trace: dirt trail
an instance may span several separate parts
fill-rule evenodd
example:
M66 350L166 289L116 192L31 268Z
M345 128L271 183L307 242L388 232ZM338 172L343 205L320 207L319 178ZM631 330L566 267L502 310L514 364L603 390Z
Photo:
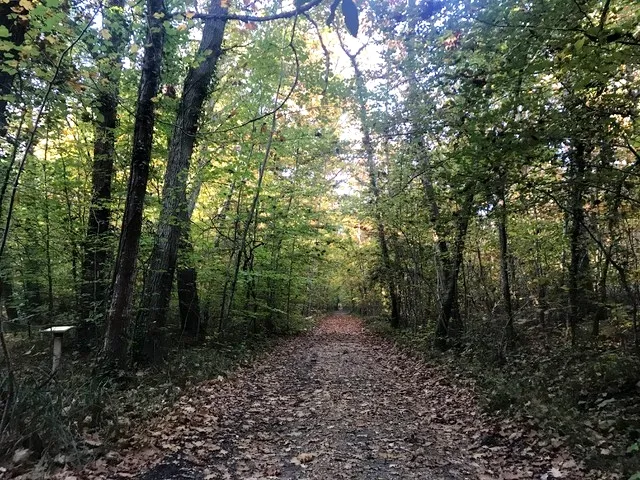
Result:
M479 415L470 390L453 385L442 371L406 356L385 341L366 334L359 320L348 315L336 314L323 320L313 333L290 340L250 368L241 369L228 379L206 382L179 402L172 413L149 427L146 435L149 448L113 456L108 462L101 460L84 473L87 478L137 478L144 480L191 478L196 479L258 479L275 478L298 479L484 479L554 478L553 473L562 472L562 478L586 478L577 474L575 463L566 453L528 445L524 432L499 431Z

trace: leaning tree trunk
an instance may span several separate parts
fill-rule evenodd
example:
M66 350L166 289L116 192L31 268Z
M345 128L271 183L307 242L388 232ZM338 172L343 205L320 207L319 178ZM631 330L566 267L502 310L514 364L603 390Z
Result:
M103 345L102 362L105 367L117 366L121 367L126 364L128 349L128 333L136 268L142 224L144 202L149 174L155 116L155 98L159 90L161 69L165 35L163 23L164 13L164 2L160 0L149 0L147 8L148 31L138 95L134 132L131 168L124 214L112 287L112 297L106 323L106 331Z
M222 54L222 45L226 23L227 6L222 6L222 0L211 0L209 13L214 19L206 20L197 56L204 58L197 65L189 69L183 86L183 90L171 138L162 194L162 210L151 256L149 272L146 278L141 308L138 315L136 329L141 332L146 332L143 343L137 346L137 353L149 359L155 359L162 350L162 342L166 313L169 305L174 274L176 266L181 231L188 220L186 189L190 162L194 149L202 107L209 91L218 61Z
M272 116L271 126L268 139L263 157L258 170L258 176L256 186L245 222L239 235L239 244L234 261L232 276L229 282L228 292L228 299L225 306L225 299L226 295L223 295L223 302L220 323L222 327L228 325L232 311L241 266L242 258L246 253L249 232L254 222L257 222L258 212L258 207L262 190L262 185L273 142L273 138L276 127L277 116L274 112ZM277 102L282 84L282 75L275 98L275 102Z
M192 339L203 339L206 331L203 319L207 316L200 312L200 302L197 285L197 271L192 261L193 245L191 238L190 221L193 214L203 181L201 176L195 179L190 195L188 209L188 219L181 234L181 238L178 251L179 255L176 276L181 332ZM224 202L215 218L218 222L225 219L230 206L235 187L235 179L231 184ZM214 242L214 250L219 241L219 235ZM204 168L207 162L201 161L200 168Z
M471 215L474 195L472 187L467 187L464 197L463 204L457 216L456 235L453 241L453 252L442 231L440 210L436 198L435 190L428 173L429 164L424 157L423 162L425 170L422 176L422 182L425 200L429 209L429 218L437 237L434 245L440 302L440 308L436 328L434 345L440 350L444 350L448 347L450 339L455 332L451 327L452 322L458 325L461 323L458 295L458 277L463 258L465 240Z
M384 269L384 273L387 277L386 282L389 293L391 313L390 323L393 328L399 328L401 324L397 287L394 277L393 265L388 245L386 229L380 208L380 200L381 194L378 182L378 173L375 158L375 153L371 136L366 106L365 91L366 86L355 55L348 54L345 50L350 59L356 80L356 94L362 131L362 141L366 158L366 167L369 178L369 188L373 197L374 213L376 228Z
M124 0L111 0L106 7L104 25L110 33L110 40L106 41L104 56L101 61L104 66L99 76L100 90L96 98L92 177L92 198L88 217L82 269L83 273L83 281L81 289L81 317L83 322L78 331L78 338L81 346L85 346L93 340L96 334L95 317L103 311L108 286L107 271L107 260L110 252L109 237L111 214L110 199L115 156L115 131L117 124L117 109L119 98L119 83L122 70L122 50L126 40L123 14Z

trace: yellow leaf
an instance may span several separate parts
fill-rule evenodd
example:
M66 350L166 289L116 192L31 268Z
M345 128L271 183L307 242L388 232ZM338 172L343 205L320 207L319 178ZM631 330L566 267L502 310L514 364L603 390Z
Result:
M183 23L181 23L175 28L179 31L186 31L187 29L187 25Z
M185 14L185 16L187 19L191 19L195 16L195 12L191 11L187 11Z
M26 10L31 10L34 8L34 4L29 0L20 0L18 4Z
M132 44L130 48L130 52L133 54L137 53L139 51L140 47L136 44Z
M100 35L103 39L107 40L111 39L111 34L108 29L104 29L104 28L100 31Z
M163 12L157 12L153 14L153 17L157 19L161 19L165 16Z

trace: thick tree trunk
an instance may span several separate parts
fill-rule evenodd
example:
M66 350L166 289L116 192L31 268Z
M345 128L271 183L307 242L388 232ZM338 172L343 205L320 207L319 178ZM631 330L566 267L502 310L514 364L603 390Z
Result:
M227 19L224 17L205 21L202 38L197 56L204 58L198 65L189 69L183 87L183 91L171 138L162 194L162 210L150 261L149 273L146 278L142 304L137 320L138 328L147 332L143 355L149 359L155 359L161 352L165 319L170 300L174 273L176 266L181 231L189 220L188 216L186 191L190 162L195 145L201 111L215 73L217 63L222 53L222 45ZM227 7L223 7L221 0L211 0L209 14L214 15L223 15L227 14Z
M183 229L178 250L179 254L176 277L181 333L193 341L204 338L200 309L200 300L198 295L197 278L197 271L192 261L193 247L190 236L191 234L190 223L202 185L202 176L198 175L189 196L187 216L187 221ZM205 168L209 160L201 159L199 169Z
M124 0L110 0L105 11L105 26L111 34L110 39L105 47L103 69L100 73L98 83L101 89L96 98L92 176L92 197L87 222L87 230L83 250L81 300L81 316L83 322L78 330L78 338L81 344L85 345L93 341L93 336L96 332L95 321L104 311L108 280L107 261L111 250L109 240L111 213L111 188L115 156L115 130L117 126L117 112L119 97L119 84L122 68L122 49L126 42L123 14Z
M190 229L187 223L182 234L180 245L180 253L181 257L177 271L177 290L182 333L194 340L202 336L200 306L197 285L197 272L191 261L191 257L193 253L193 246L190 241Z
M155 105L154 100L159 90L165 34L163 23L164 11L164 2L160 0L149 0L147 10L148 31L138 95L133 144L132 161L125 208L112 288L112 296L106 324L106 331L103 346L103 363L106 367L115 366L121 367L126 364L128 349L128 333L136 268L142 224L144 201L149 173L155 116Z

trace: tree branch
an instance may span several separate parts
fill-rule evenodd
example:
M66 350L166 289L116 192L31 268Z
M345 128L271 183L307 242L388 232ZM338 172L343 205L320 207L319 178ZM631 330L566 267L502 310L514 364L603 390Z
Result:
M318 25L308 13L304 13L305 18L309 21L316 30L319 42L324 54L325 60L325 69L324 80L325 84L323 89L322 94L325 95L327 91L329 82L330 64L330 53L327 47L324 42L320 29Z
M312 0L299 6L294 10L287 11L271 15L263 16L232 14L219 15L203 14L196 14L187 18L187 13L182 15L186 18L209 20L220 20L222 19L230 21L251 22L266 22L281 19L291 18L303 14L324 1L325 0Z
M246 121L236 126L230 128L214 131L215 134L219 134L238 129L268 117L275 114L284 107L297 87L299 81L300 67L300 63L297 51L294 42L297 23L297 15L295 18L291 36L288 46L291 50L294 56L295 66L296 67L295 72L294 80L288 92L282 101L273 109L263 114ZM277 95L279 94L280 88L279 86Z
M36 134L50 96L60 73L63 61L67 55L80 41L93 23L93 22L100 10L97 10L86 24L76 39L70 44L65 49L60 55L52 78L48 85L42 101L37 111L31 132L24 148L24 151L15 176L7 210L4 228L0 242L0 259L2 258L7 242L12 216L15 199L21 175L24 170L31 149L35 142Z

